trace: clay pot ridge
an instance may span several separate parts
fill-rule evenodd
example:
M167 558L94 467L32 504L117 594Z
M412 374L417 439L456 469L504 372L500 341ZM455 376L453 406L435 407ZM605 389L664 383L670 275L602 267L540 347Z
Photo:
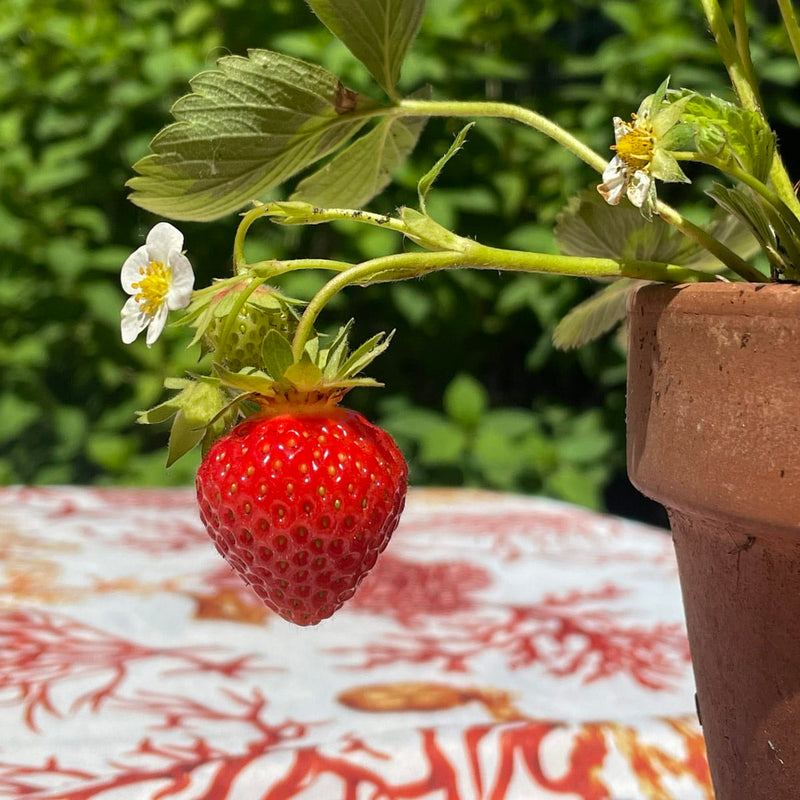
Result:
M633 299L629 309L629 344L628 461L630 477L640 489L669 508L746 519L758 519L763 525L800 525L800 286L776 284L710 283L677 286L657 285L645 287Z

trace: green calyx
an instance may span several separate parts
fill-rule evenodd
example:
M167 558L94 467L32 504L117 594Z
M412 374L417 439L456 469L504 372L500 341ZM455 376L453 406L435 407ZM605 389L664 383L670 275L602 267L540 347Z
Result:
M237 401L230 397L219 380L201 376L184 379L166 379L165 384L166 389L179 390L173 397L149 410L138 412L137 421L143 424L154 424L173 419L169 440L167 466L171 465L197 445L202 445L203 453L207 452L214 440L232 428L237 420Z
M217 363L214 368L219 381L230 390L241 392L263 409L274 405L312 403L338 403L349 390L358 386L382 386L378 381L358 374L388 347L392 335L376 334L352 352L349 346L349 337L353 324L352 319L323 347L324 338L316 333L308 339L298 359L293 353L292 345L286 336L276 329L271 330L263 340L259 359L262 367L247 367L235 372Z
M239 277L216 282L208 289L197 292L181 323L195 328L193 343L200 343L203 355L212 354L211 375L166 380L165 387L177 391L171 398L149 410L138 413L139 423L162 423L172 418L167 463L168 467L198 444L206 454L215 439L231 430L243 418L250 415L277 412L291 406L294 411L338 403L349 390L357 386L382 386L378 381L358 374L388 347L391 335L377 334L352 351L349 346L352 321L341 328L335 336L328 337L312 332L296 359L291 340L297 330L298 318L295 308L300 303L265 285L259 277Z

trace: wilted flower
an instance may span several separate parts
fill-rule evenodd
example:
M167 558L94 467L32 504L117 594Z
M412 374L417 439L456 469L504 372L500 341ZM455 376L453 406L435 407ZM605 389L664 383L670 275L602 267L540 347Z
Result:
M146 343L149 347L155 342L165 326L169 311L185 307L190 303L194 282L194 275L190 262L182 252L183 234L169 223L161 222L155 225L147 235L145 244L136 250L125 262L121 271L122 288L130 295L121 312L121 333L123 342L128 344L134 341L142 330L147 329Z
M602 175L604 182L598 186L598 191L609 204L617 205L624 195L647 216L651 216L656 204L656 187L650 168L655 141L651 126L648 122L633 115L633 123L628 123L617 117L613 117L615 144L612 148L617 153L607 166Z
M680 99L669 102L666 80L657 92L645 99L636 114L632 114L632 122L627 122L617 117L613 118L615 143L612 147L616 154L603 172L603 183L596 188L610 205L617 205L624 195L649 219L655 210L657 201L655 179L667 182L689 182L670 151L681 138L681 128L680 117L685 101Z

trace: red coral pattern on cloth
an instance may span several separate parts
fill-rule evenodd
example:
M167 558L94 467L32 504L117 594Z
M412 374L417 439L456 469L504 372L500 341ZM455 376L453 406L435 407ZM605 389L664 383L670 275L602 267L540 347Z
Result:
M693 686L671 541L665 532L547 500L463 490L413 490L391 546L351 602L333 618L312 629L297 629L269 612L220 560L199 524L192 491L11 487L0 493L0 798L35 800L136 800L182 798L265 800L713 800L701 734L694 712Z

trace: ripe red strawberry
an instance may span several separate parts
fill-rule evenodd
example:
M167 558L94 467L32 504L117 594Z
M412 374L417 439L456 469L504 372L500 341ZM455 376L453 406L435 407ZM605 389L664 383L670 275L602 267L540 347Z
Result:
M198 470L197 489L201 518L220 553L272 610L297 625L313 625L333 614L352 596L363 577L371 569L396 528L406 498L407 468L404 458L389 435L357 413L334 405L295 405L248 418L212 445Z

